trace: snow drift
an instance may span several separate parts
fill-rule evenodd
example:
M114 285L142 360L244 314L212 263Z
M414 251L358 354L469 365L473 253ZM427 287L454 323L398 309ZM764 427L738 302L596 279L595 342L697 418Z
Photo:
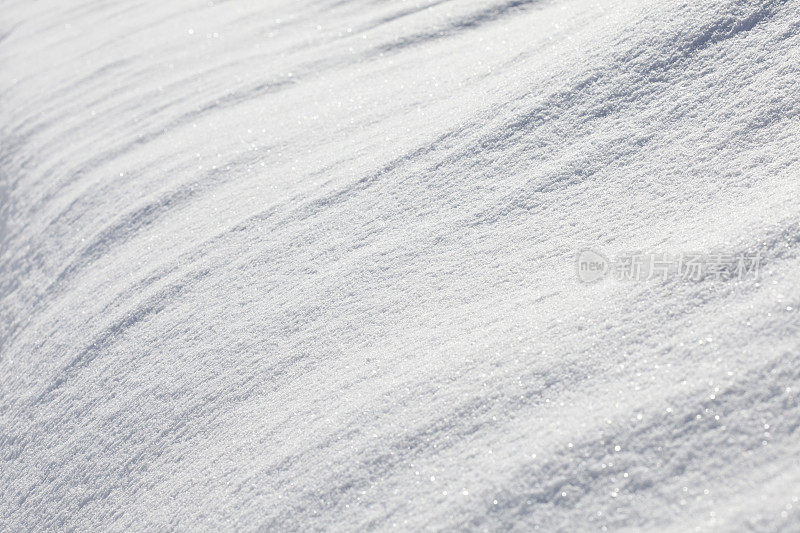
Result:
M800 364L800 119L800 4L788 1L429 0L215 1L4 0L0 22L0 525L6 530L255 530L567 530L638 528L792 530L800 527ZM578 282L574 254L587 247L611 256L631 251L760 253L760 278Z

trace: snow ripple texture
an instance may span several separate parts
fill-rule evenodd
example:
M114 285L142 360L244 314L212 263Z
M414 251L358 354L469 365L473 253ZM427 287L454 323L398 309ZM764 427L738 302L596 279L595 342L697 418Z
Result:
M800 529L800 117L800 3L793 1L438 0L393 2L374 0L132 0L3 0L0 17L0 530L30 530L490 530L730 530L793 531ZM579 283L574 253L588 246L610 255L628 250L761 252L761 279Z

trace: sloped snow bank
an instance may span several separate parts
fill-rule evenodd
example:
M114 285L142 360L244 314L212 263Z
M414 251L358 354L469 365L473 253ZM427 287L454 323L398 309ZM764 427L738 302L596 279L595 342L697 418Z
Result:
M426 2L324 1L4 1L0 34L0 524L11 530L68 529L374 529L577 530L602 528L791 530L800 527L799 435L800 179L800 4L788 1L640 2L434 0ZM665 279L580 283L574 254L588 247L609 258L628 252L760 254L760 279Z

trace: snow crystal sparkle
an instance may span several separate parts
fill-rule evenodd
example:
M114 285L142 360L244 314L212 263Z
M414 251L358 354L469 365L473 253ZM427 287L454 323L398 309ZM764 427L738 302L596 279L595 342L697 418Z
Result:
M800 156L800 2L785 0L317 0L6 0L0 6L0 531L385 531L396 525L399 531L800 531L796 498L800 484L800 323Z

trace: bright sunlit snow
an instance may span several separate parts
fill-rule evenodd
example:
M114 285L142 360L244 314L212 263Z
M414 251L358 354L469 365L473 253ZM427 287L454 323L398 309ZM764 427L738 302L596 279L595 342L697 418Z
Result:
M572 531L633 529L794 531L800 527L800 3L787 0L426 0L1 0L0 5L0 531L322 530ZM721 260L750 260L745 275L719 275L710 269ZM703 258L703 274L683 276L690 253ZM676 258L661 276L654 269L656 254ZM624 257L645 258L625 271Z

